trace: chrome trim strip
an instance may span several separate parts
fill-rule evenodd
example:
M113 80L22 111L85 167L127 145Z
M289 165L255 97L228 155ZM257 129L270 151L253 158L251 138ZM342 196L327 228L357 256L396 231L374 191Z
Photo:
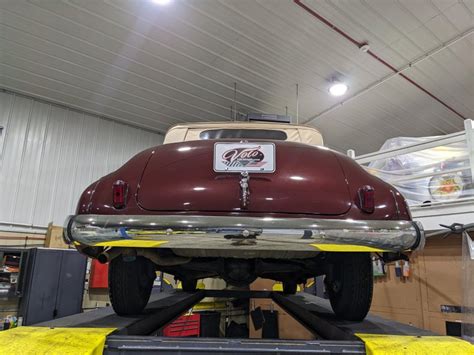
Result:
M423 248L425 238L422 226L416 222L400 220L374 220L287 218L261 217L176 215L75 215L68 218L68 225L65 231L68 240L92 246L97 243L132 239L141 240L158 240L168 242L164 247L171 248L205 249L212 248L232 248L236 246L258 250L273 250L271 245L279 245L290 250L315 250L310 244L328 244L365 246L395 252Z

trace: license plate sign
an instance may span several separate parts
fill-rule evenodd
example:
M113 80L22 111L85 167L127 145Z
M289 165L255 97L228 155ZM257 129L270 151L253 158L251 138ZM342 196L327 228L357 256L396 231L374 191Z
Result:
M275 171L275 145L272 143L215 143L214 148L214 171L219 172L250 172L271 173Z

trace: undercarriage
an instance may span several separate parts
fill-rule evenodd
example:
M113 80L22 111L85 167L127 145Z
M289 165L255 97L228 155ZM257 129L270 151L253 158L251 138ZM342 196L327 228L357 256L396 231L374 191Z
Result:
M210 277L220 277L233 286L240 286L247 285L254 281L257 277L272 279L278 281L285 282L304 283L308 278L326 274L331 270L331 262L334 262L336 258L332 257L326 253L321 253L314 257L302 259L294 259L290 260L265 258L259 259L219 258L193 258L188 262L184 264L172 266L158 267L162 271L174 275L180 280L193 279L200 279Z
M121 250L121 254L111 255L109 270L109 292L112 305L118 315L131 315L140 313L145 307L148 302L157 270L173 275L181 281L183 290L189 292L195 292L198 279L217 277L223 278L228 284L241 287L249 285L258 277L276 280L283 282L283 294L294 294L297 290L297 285L305 283L308 278L325 275L325 286L333 309L336 315L347 320L361 320L366 316L370 308L373 287L372 266L370 254L365 252L353 253L320 253L311 258L289 260L281 259L249 259L227 258L193 258L179 264L171 265L159 265L136 250L130 248ZM169 256L168 261L173 259Z

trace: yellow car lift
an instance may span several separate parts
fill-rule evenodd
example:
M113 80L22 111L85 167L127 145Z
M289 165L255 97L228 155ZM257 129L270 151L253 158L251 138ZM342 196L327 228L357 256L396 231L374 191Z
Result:
M22 327L0 332L0 354L131 354L164 352L168 354L182 354L225 353L252 354L273 353L296 354L304 353L313 354L366 354L377 355L394 354L441 355L474 354L474 346L467 342L457 338L446 336L439 336L427 331L371 315L361 322L350 322L336 319L327 300L302 292L290 296L276 291L199 290L191 293L178 290L172 290L153 294L148 305L143 314L131 317L120 317L109 307L66 317L38 324L33 327ZM270 298L314 333L316 340L236 339L220 338L169 338L158 336L164 326L191 308L205 297L234 298Z

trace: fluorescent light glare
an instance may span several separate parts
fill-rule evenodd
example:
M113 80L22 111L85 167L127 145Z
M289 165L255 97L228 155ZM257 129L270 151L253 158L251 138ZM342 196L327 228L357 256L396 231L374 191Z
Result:
M152 3L163 6L168 5L173 1L171 0L151 0Z
M298 176L291 176L290 179L300 181L304 180L304 177Z
M339 82L335 83L333 83L329 89L329 93L334 96L341 96L345 94L347 92L348 88L347 84Z

